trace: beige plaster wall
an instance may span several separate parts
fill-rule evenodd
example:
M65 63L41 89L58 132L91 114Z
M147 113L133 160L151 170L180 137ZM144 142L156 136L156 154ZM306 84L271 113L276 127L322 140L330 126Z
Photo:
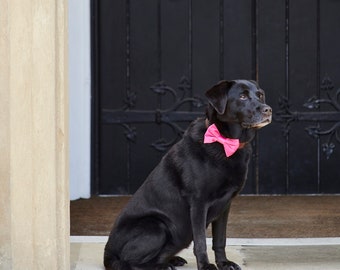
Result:
M0 269L69 269L69 205L68 182L68 139L67 120L68 116L67 85L67 0L0 0L0 194Z

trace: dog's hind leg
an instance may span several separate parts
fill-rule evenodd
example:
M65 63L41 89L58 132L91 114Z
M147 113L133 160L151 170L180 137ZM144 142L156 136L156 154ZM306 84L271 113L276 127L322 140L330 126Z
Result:
M168 230L164 223L156 218L149 217L132 221L122 226L111 234L111 235L105 249L104 264L107 270L123 270L146 269L162 269L165 262L163 260L168 238Z

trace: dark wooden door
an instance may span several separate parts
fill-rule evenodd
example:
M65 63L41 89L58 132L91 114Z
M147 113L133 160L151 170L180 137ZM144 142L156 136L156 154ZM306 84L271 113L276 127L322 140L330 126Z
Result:
M247 182L243 194L312 194L340 192L340 92L340 23L338 15L340 11L340 1L331 0L259 1L239 0L92 0L93 106L92 190L94 194L133 194L169 147L179 139L189 122L199 116L204 116L205 106L204 92L219 80L242 78L258 80L267 95L267 102L274 108L274 122L259 132L253 144L254 151Z

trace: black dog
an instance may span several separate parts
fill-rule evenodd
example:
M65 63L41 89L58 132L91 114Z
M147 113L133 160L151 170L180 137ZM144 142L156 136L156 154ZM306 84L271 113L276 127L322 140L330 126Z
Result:
M170 149L129 202L116 221L105 248L104 263L107 270L136 270L173 269L186 263L185 259L175 256L178 252L187 247L193 240L194 246L194 252L199 270L213 270L217 269L215 265L210 263L207 255L205 229L212 222L213 248L218 269L229 270L237 270L241 269L238 265L228 260L225 253L226 237L226 224L231 200L240 192L246 179L248 163L251 155L251 147L250 142L253 138L257 129L271 123L272 110L265 102L264 91L260 89L256 82L245 80L234 81L222 81L206 92L209 103L207 111L207 119L197 119L189 127L180 141ZM226 146L222 145L226 140Z

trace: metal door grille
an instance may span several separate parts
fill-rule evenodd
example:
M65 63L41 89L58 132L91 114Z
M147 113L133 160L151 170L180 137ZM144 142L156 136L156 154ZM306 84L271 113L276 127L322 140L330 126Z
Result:
M92 0L93 95L93 194L122 194L133 193L139 186L167 149L180 138L188 123L197 117L204 115L205 100L203 96L204 91L221 79L246 78L258 80L267 95L267 101L274 109L274 123L260 131L253 143L254 152L244 193L257 194L340 193L340 173L337 167L340 159L340 100L340 64L340 42L338 14L340 10L340 2L331 0L319 1L301 0L297 1L205 0L118 0Z

